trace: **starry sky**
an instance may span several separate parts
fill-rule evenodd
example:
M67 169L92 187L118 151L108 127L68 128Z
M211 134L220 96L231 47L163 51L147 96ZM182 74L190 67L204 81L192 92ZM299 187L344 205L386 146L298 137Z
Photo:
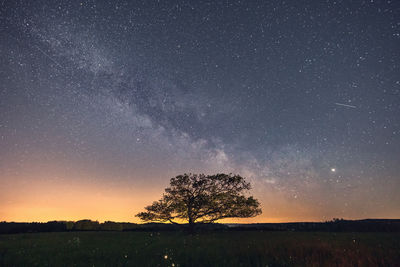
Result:
M150 0L120 1L21 1L2 0L0 13L0 220L19 221L75 220L84 219L139 222L133 215L161 196L171 177L184 173L235 173L246 177L253 185L252 194L261 201L263 214L251 219L229 220L235 222L325 221L334 218L400 218L400 1L344 1L256 1L231 0L215 1L154 1Z

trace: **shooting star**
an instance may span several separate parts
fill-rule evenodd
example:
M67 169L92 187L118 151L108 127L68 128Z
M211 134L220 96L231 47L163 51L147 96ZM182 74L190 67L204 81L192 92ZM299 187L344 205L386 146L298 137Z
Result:
M335 105L347 107L352 108L358 108L356 106L345 104L339 103L335 103Z
M40 48L39 46L36 46L37 49L48 58L54 63L60 67L63 68L63 66L55 60L49 55L46 53L41 49Z

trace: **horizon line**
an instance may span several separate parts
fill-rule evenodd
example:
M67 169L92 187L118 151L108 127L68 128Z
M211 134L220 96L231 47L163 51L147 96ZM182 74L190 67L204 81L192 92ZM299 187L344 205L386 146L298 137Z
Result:
M337 218L333 218L329 220L317 221L295 221L273 222L257 222L249 223L229 222L225 223L221 222L215 222L215 224L225 224L223 225L236 224L240 225L249 224L247 225L256 224L271 224L294 223L322 223L329 222L337 220L350 221L354 221L377 220L400 220L400 218L365 218L355 219ZM143 222L137 223L133 222L115 221L108 220L102 221L87 219L81 219L79 220L60 220L38 221L0 221L0 223L38 223L61 222L76 222L86 220L94 222L105 223L105 222L122 223L126 223L142 225L151 223L162 224L172 224L168 222ZM179 223L177 224L183 225L189 223L184 222L186 223ZM198 223L201 224L201 222Z

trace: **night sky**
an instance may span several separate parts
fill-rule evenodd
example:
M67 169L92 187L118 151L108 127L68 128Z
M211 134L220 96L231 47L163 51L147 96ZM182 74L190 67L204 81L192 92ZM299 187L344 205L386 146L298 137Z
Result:
M225 0L220 1L22 1L2 0L0 15L0 221L36 221L89 219L139 222L133 215L160 198L171 177L184 173L235 173L246 177L253 185L252 194L261 201L263 214L253 219L230 220L236 222L321 221L336 218L400 218L400 1L254 1Z

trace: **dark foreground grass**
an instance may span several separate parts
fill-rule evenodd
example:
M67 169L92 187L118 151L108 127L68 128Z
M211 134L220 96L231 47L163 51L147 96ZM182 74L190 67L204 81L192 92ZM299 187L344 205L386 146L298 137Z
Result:
M191 236L181 232L70 232L0 235L0 266L400 266L400 233L332 233L310 232L272 232L242 231L240 232L217 232L201 233Z

